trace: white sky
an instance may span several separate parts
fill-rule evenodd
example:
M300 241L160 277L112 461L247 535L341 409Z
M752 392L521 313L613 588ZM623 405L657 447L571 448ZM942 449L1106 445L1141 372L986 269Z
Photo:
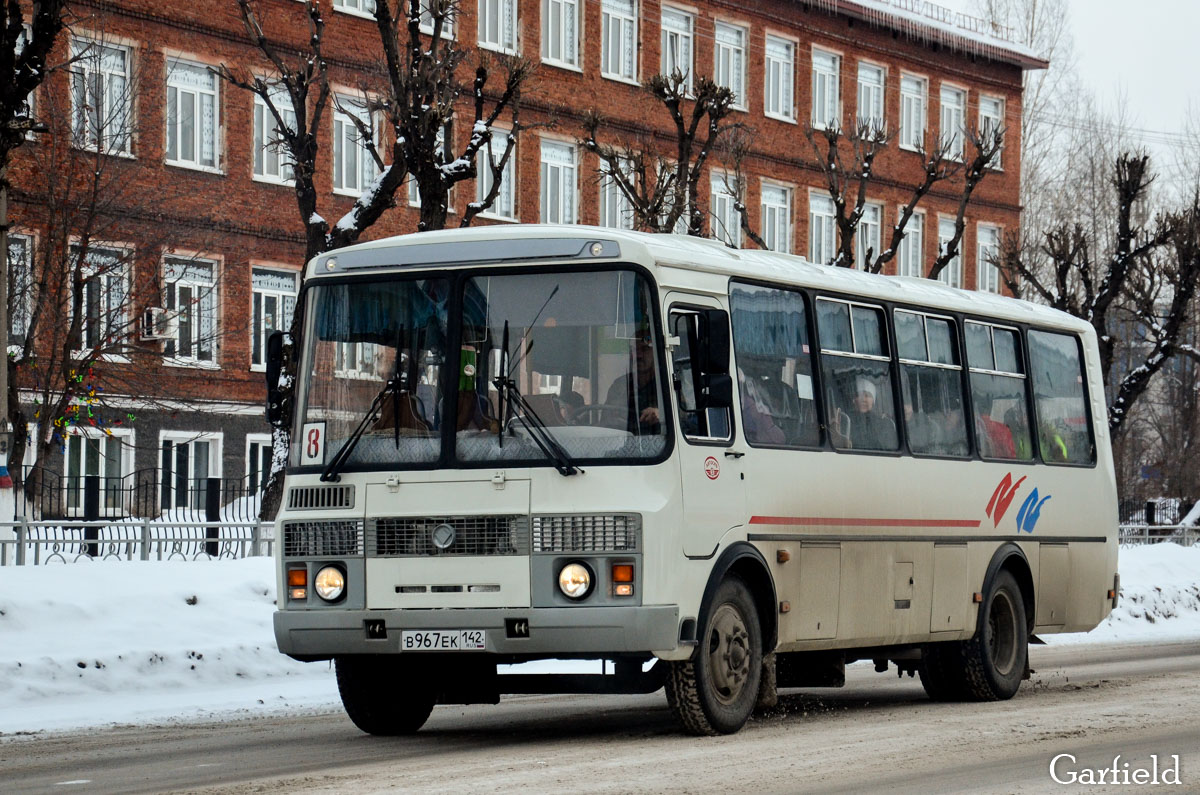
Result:
M1137 129L1149 147L1156 148L1168 143L1181 132L1190 104L1200 116L1200 85L1192 78L1197 50L1196 34L1200 27L1200 0L1069 0L1072 28L1080 78L1105 109L1111 110L1123 101L1129 113L1129 124ZM972 0L934 0L939 4L958 11L971 12Z

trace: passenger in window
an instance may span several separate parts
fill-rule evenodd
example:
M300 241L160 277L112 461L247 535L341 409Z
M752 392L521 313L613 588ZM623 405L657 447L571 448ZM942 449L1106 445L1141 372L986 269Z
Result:
M1042 453L1046 461L1062 463L1071 461L1067 445L1062 434L1053 426L1043 423L1039 433L1043 449Z
M1017 455L1013 437L1013 433L1009 426L992 418L993 401L985 395L977 395L977 402L981 404L977 407L976 428L980 446L980 452L983 457L1003 459L1016 459Z
M912 452L920 453L943 454L947 446L943 434L943 429L924 412L916 413L910 401L906 400L904 404L905 422L909 437L909 445Z
M834 427L832 434L836 446L865 450L890 450L896 447L896 432L894 422L876 411L876 401L877 387L871 380L859 377L855 383L855 394L853 400L853 410L847 414L839 408L835 410Z
M635 381L631 379L629 374L622 375L613 382L607 394L606 404L614 407L629 406L627 429L633 433L654 435L660 433L661 419L659 404L658 386L655 377L654 350L650 333L647 328L639 331L634 346Z
M776 424L769 403L755 379L747 377L740 367L738 373L742 405L743 429L748 441L755 443L778 445L784 444L786 440L783 430Z
M1029 432L1025 412L1014 406L1005 413L1005 424L1009 429L1012 435L1015 453L1015 457L1022 460L1028 460L1032 458L1032 442Z

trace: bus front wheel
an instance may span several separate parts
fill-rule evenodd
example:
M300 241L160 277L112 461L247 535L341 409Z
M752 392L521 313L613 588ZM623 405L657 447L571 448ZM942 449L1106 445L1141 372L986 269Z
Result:
M700 735L730 734L738 731L750 717L758 698L763 656L761 626L752 594L741 578L731 576L722 582L714 595L696 652L690 660L670 663L666 687L668 703L679 721L689 733Z
M925 649L920 668L921 680L928 694L935 700L962 700L985 701L1007 700L1015 695L1026 672L1028 651L1028 628L1024 603L1020 588L1014 576L1008 570L1000 570L992 580L984 597L979 626L974 636L968 641L933 644Z
M410 734L419 730L431 714L436 696L436 688L430 686L429 672L405 658L388 655L335 657L336 680L343 705L352 722L365 733L383 736Z

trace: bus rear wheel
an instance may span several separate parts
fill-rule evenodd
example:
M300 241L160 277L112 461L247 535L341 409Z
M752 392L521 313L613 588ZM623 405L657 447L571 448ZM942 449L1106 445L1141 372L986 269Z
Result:
M730 734L738 731L750 717L758 699L763 657L761 627L753 598L748 587L739 577L728 577L716 590L696 652L690 660L670 663L666 686L668 703L685 730L696 735Z
M1028 628L1024 603L1020 588L1014 576L1008 570L1000 570L992 580L984 596L985 609L981 612L980 624L974 636L968 641L935 644L925 649L919 670L923 686L933 700L1004 701L1015 696L1027 668L1028 646Z
M387 736L410 734L420 729L430 716L435 702L437 689L430 680L430 671L409 659L388 655L335 657L336 680L343 705L352 722L363 732L374 735Z

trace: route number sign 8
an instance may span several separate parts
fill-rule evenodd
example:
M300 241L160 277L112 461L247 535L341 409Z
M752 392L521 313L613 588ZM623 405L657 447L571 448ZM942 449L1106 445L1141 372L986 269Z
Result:
M316 422L312 423L306 423L303 427L300 438L301 456L301 465L321 465L325 463L326 429L326 422Z

